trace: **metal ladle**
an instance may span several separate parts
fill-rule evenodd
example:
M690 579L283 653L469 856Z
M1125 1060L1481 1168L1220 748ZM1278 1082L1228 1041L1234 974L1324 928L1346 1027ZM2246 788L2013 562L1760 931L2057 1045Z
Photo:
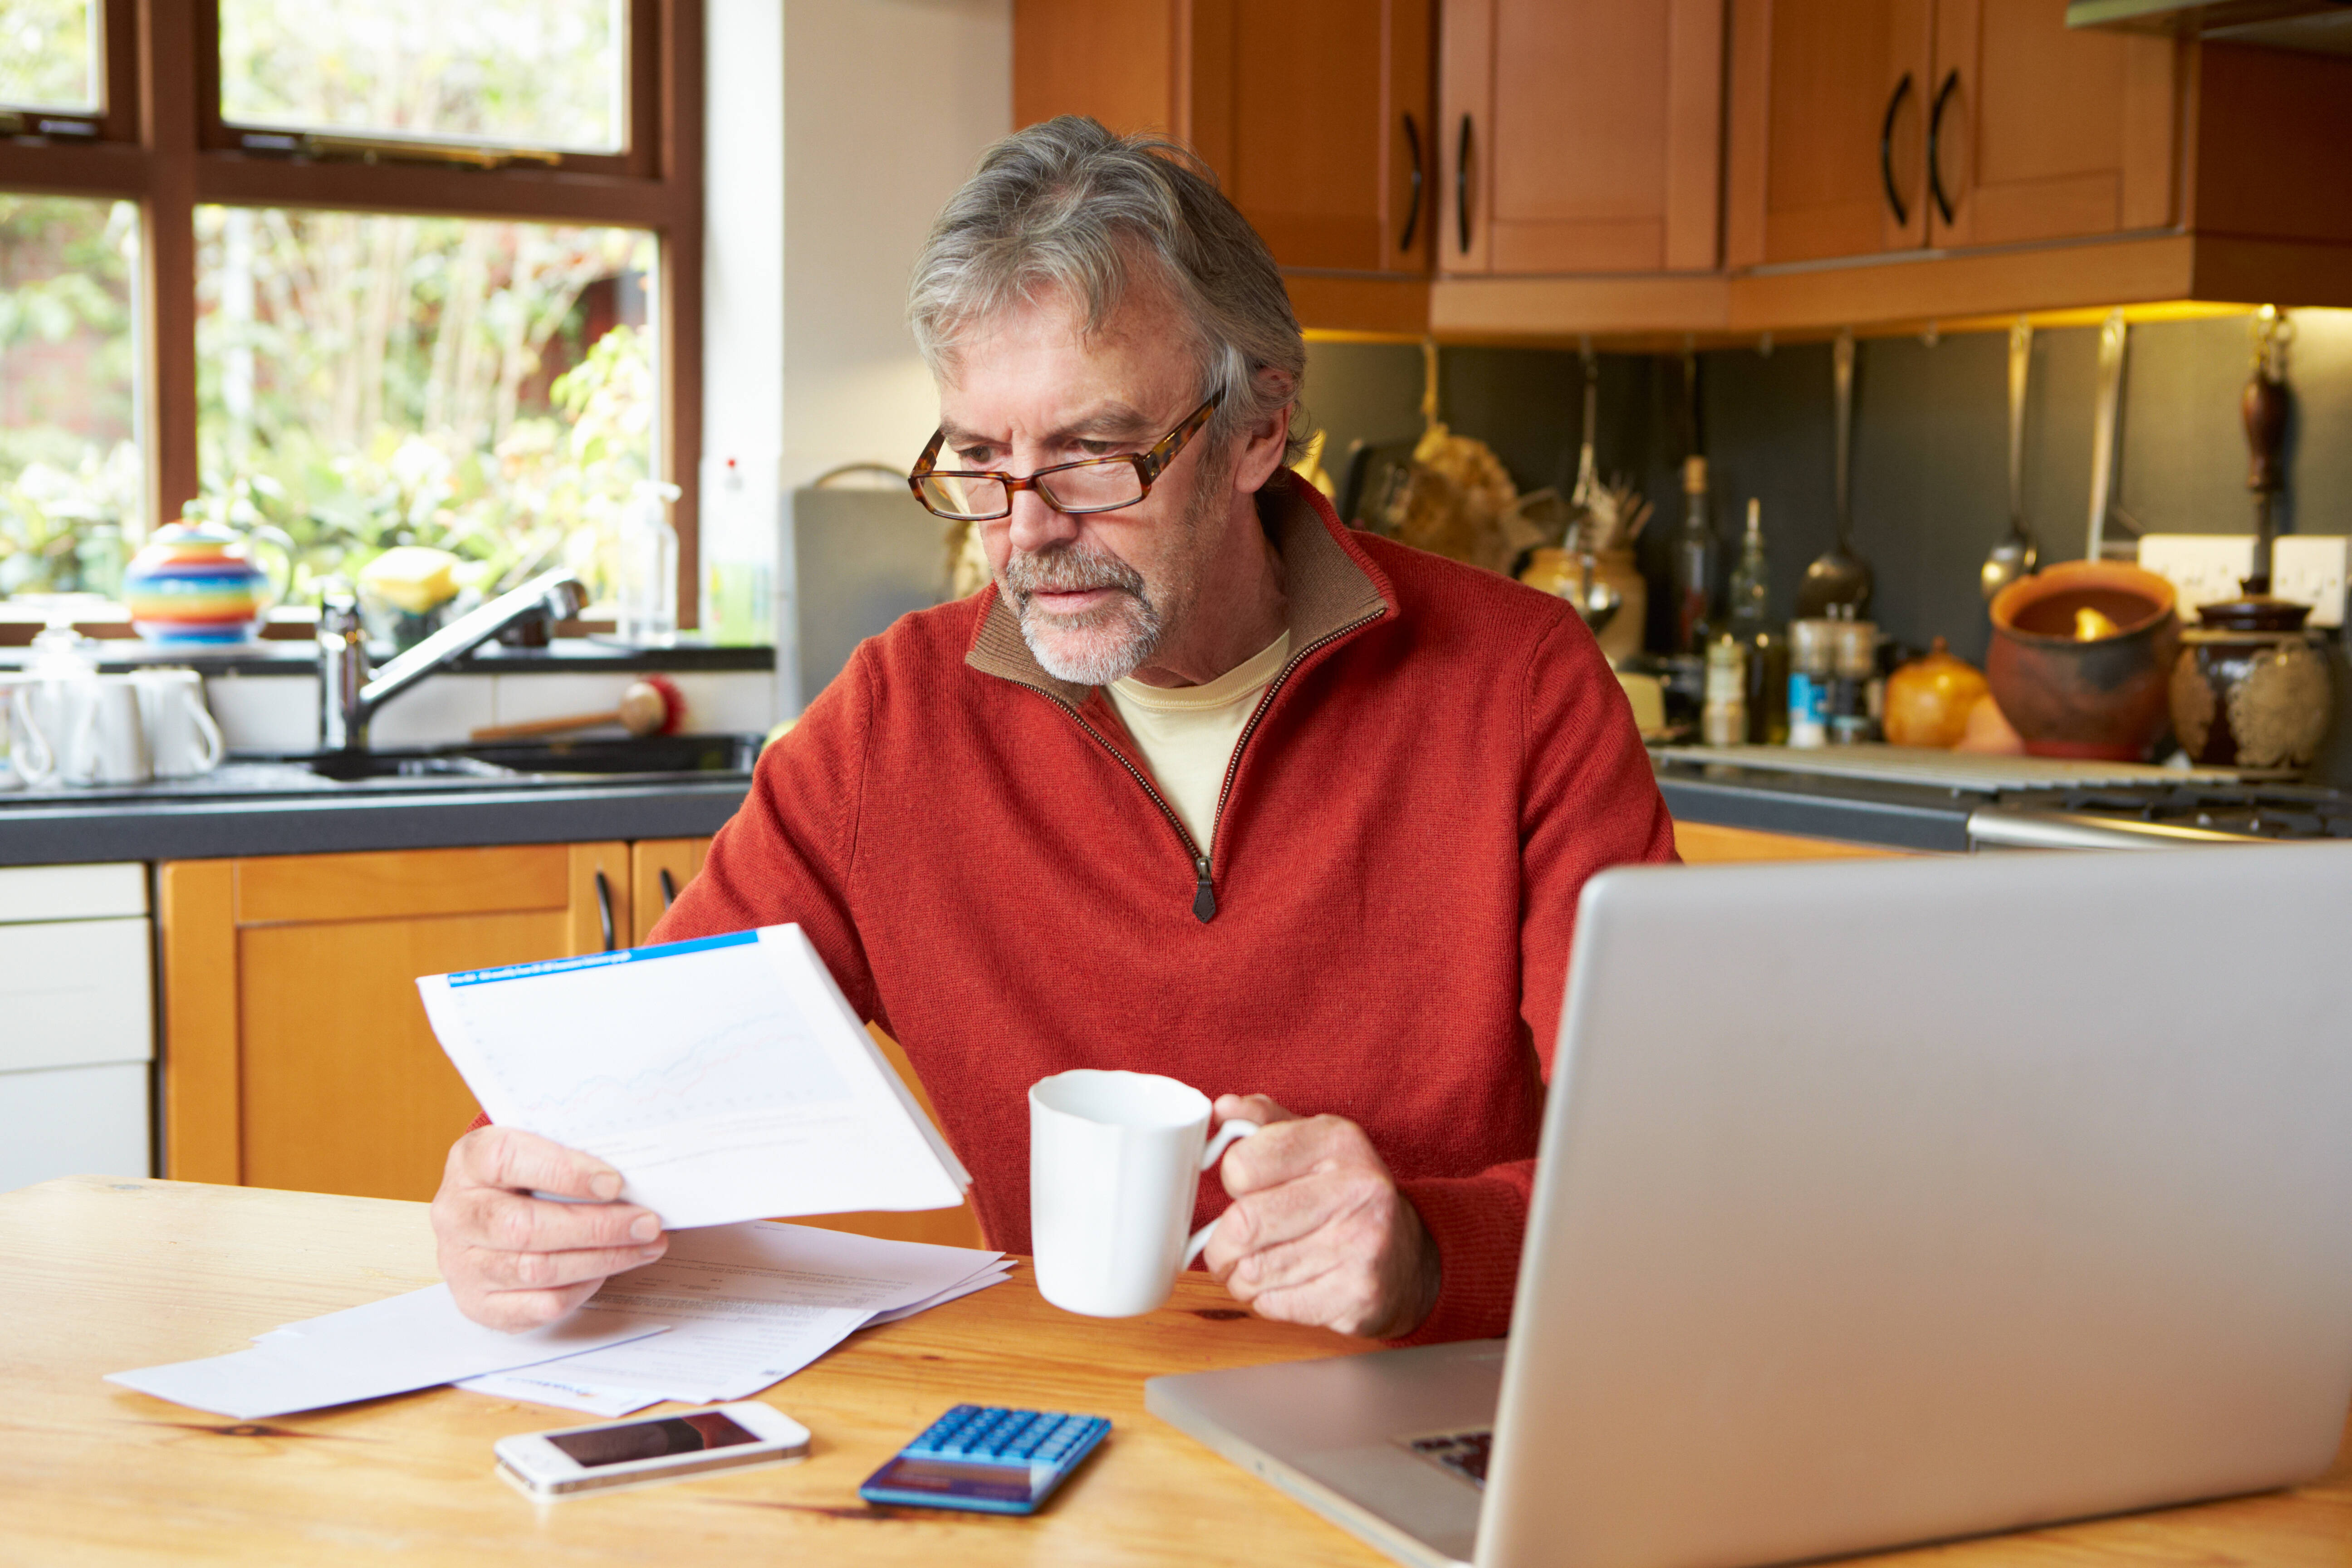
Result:
M1991 549L1980 571L1980 586L1988 602L2012 583L2036 571L2039 552L2023 517L2023 450L2025 410L2032 330L2030 321L2021 315L2011 328L2008 367L2010 532Z
M1842 330L1833 347L1833 361L1836 534L1832 548L1810 564L1800 584L1797 597L1800 617L1815 618L1839 612L1858 619L1866 615L1874 580L1869 564L1852 551L1851 456L1855 346L1851 328Z

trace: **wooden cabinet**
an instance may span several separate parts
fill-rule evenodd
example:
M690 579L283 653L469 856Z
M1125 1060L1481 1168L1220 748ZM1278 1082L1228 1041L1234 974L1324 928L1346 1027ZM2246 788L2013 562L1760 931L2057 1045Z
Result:
M448 1147L479 1109L432 1037L414 984L418 975L565 956L625 944L632 930L629 846L603 843L180 861L161 867L158 880L165 1039L164 1164L171 1178L408 1199L428 1199L436 1189Z
M629 945L641 945L679 892L699 873L711 840L702 837L636 841L630 846L630 903L634 921Z
M1712 270L1717 266L1724 12L1719 0L1446 0L1444 10L1442 95L1446 203L1440 223L1440 269L1454 274L1608 274Z
M1687 864L1772 863L1799 860L1860 859L1902 857L1908 852L1860 843L1679 820L1675 825L1675 847L1680 858Z
M1945 249L2075 239L2161 227L2174 221L2179 46L2168 37L2066 28L2065 0L1733 0L1728 258L1735 266L1798 262L1924 247Z
M1439 151L1432 114L1433 0L1016 0L1013 26L1014 121L1023 126L1062 113L1090 114L1118 132L1157 132L1187 141L1218 174L1223 187L1286 269L1421 276L1430 268Z

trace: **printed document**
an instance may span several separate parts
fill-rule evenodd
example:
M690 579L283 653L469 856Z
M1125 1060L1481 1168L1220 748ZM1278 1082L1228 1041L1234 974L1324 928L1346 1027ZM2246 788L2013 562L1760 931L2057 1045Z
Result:
M590 1306L549 1327L511 1335L474 1323L460 1314L446 1285L436 1285L257 1337L253 1349L220 1356L109 1374L107 1380L179 1404L242 1420L255 1420L411 1391L467 1377L540 1363L663 1332L665 1324L641 1311Z
M600 1156L624 1173L623 1198L653 1209L672 1230L779 1215L954 1206L971 1180L867 1035L798 926L784 925L700 940L418 980L425 1006L439 1042L492 1120Z
M677 1233L663 1260L611 1279L591 1303L605 1310L635 1312L672 1326L665 1335L460 1384L470 1391L614 1416L665 1399L698 1404L745 1398L803 1368L859 1328L895 1321L1001 1280L1011 1268L1001 1253L892 1241L791 1225L751 1224Z

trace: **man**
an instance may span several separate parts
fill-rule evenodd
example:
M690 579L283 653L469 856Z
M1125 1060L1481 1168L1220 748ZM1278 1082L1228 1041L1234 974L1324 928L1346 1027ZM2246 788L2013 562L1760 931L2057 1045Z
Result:
M1673 858L1671 827L1622 695L1584 626L1559 599L1340 526L1324 500L1286 470L1305 350L1270 255L1181 151L1066 117L1001 142L940 216L914 272L909 318L939 384L941 427L915 468L918 492L936 512L978 520L994 584L973 598L908 616L870 642L761 760L751 795L653 936L659 942L788 921L801 923L854 1006L898 1039L933 1095L992 1247L1029 1250L1025 1090L1039 1078L1078 1066L1163 1072L1217 1095L1216 1113L1269 1124L1224 1156L1225 1214L1204 1259L1237 1299L1265 1316L1393 1340L1499 1334L1507 1325L1579 889L1605 865ZM480 1127L457 1142L433 1212L444 1272L469 1315L508 1328L551 1320L664 1247L656 1217L625 1204L552 1204L531 1192L611 1201L618 1173L527 1133ZM1223 1206L1204 1192L1195 1224Z

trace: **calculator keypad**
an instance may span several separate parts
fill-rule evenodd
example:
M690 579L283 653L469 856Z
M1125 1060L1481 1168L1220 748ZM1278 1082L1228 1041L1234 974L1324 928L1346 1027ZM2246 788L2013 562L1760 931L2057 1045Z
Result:
M1057 1468L1109 1428L1105 1418L1032 1410L959 1405L949 1411L904 1449L909 1457L1009 1464L1040 1464Z

